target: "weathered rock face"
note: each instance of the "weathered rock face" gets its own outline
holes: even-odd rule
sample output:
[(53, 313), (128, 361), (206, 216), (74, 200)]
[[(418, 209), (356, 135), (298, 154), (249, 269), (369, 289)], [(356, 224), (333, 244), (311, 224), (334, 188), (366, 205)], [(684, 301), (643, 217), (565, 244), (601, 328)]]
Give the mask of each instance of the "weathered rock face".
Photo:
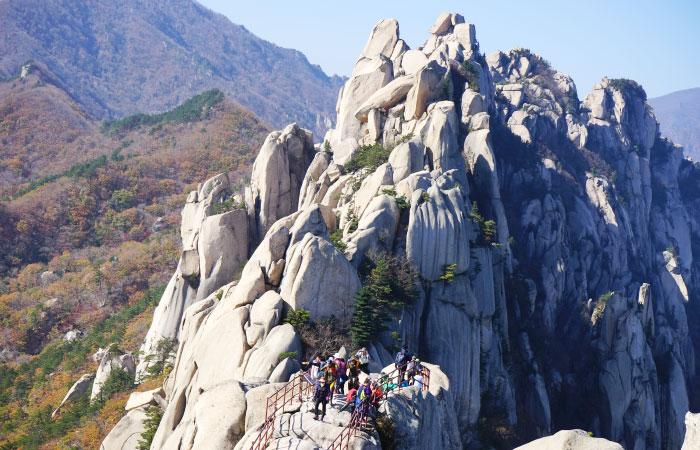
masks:
[[(179, 336), (179, 326), (185, 309), (194, 302), (205, 298), (222, 286), (230, 282), (248, 256), (248, 249), (251, 242), (248, 217), (240, 199), (231, 197), (229, 181), (227, 175), (217, 175), (199, 186), (198, 190), (190, 192), (182, 214), (181, 235), (183, 250), (177, 269), (166, 287), (155, 311), (153, 320), (140, 351), (141, 354), (136, 373), (137, 382), (142, 379), (158, 352), (164, 341), (177, 341)], [(217, 214), (216, 207), (225, 201), (238, 203), (237, 209)]]
[(254, 164), (251, 179), (251, 185), (246, 194), (246, 200), (249, 211), (253, 217), (253, 231), (256, 243), (263, 237), (268, 229), (275, 221), (296, 211), (299, 200), (299, 195), (306, 171), (314, 157), (314, 151), (312, 135), (309, 131), (301, 129), (295, 125), (290, 125), (281, 132), (273, 132), (268, 136), (259, 153)]
[(104, 354), (100, 362), (93, 380), (92, 381), (92, 388), (90, 398), (92, 400), (96, 399), (100, 394), (103, 385), (107, 380), (113, 370), (121, 370), (127, 373), (130, 377), (134, 377), (136, 368), (133, 356), (129, 353), (123, 353), (114, 346), (111, 346)]
[[(454, 402), (450, 388), (450, 382), (447, 377), (438, 366), (428, 364), (430, 371), (430, 386), (428, 392), (422, 391), (417, 385), (388, 397), (385, 408), (386, 413), (392, 421), (395, 427), (395, 438), (396, 448), (409, 449), (432, 448), (450, 450), (448, 449), (460, 450), (463, 445), (454, 411)], [(426, 430), (441, 430), (437, 433), (424, 431)], [(389, 366), (387, 372), (393, 370), (393, 366)]]
[(137, 450), (141, 435), (145, 430), (144, 422), (147, 418), (145, 405), (131, 410), (118, 422), (105, 438), (101, 444), (99, 449), (110, 450)]
[(581, 430), (562, 430), (553, 435), (539, 439), (517, 448), (517, 450), (623, 450), (622, 446), (616, 443), (600, 438), (596, 438)]
[(698, 414), (687, 413), (685, 417), (685, 435), (683, 443), (681, 450), (689, 450), (700, 447), (700, 415)]
[(95, 378), (95, 374), (84, 374), (73, 384), (64, 397), (60, 404), (52, 413), (51, 417), (53, 419), (58, 416), (62, 407), (68, 403), (75, 401), (84, 395), (89, 391)]
[[(448, 12), (435, 21), (426, 44), (413, 50), (400, 38), (398, 24), (391, 19), (378, 23), (337, 100), (338, 126), (327, 134), (322, 150), (314, 151), (309, 134), (293, 125), (268, 137), (257, 159), (246, 199), (247, 209), (214, 216), (212, 204), (230, 198), (225, 177), (214, 177), (191, 194), (182, 216), (183, 256), (157, 310), (144, 349), (152, 349), (161, 335), (180, 339), (173, 370), (164, 387), (167, 405), (152, 448), (229, 448), (250, 445), (261, 419), (260, 404), (271, 383), (286, 380), (295, 368), (287, 353), (302, 351), (299, 335), (281, 319), (288, 310), (305, 308), (314, 320), (332, 315), (348, 319), (361, 281), (358, 271), (366, 257), (383, 253), (406, 259), (417, 273), (415, 300), (394, 316), (388, 330), (371, 343), (372, 370), (380, 369), (397, 337), (424, 360), (438, 365), (443, 374), (429, 394), (408, 391), (388, 404), (402, 448), (477, 448), (491, 441), (506, 449), (548, 435), (524, 448), (581, 448), (680, 449), (684, 437), (683, 418), (688, 410), (700, 408), (695, 354), (700, 348), (700, 334), (692, 326), (700, 317), (696, 289), (700, 268), (694, 244), (700, 237), (700, 167), (682, 159), (682, 150), (658, 137), (658, 127), (640, 86), (627, 80), (602, 80), (581, 103), (572, 80), (526, 49), (481, 56), (473, 25)], [(325, 447), (340, 429), (334, 424), (310, 424), (305, 410), (278, 417), (274, 445), (301, 448)], [(372, 144), (378, 160), (358, 170), (358, 148)], [(373, 436), (363, 436), (357, 448), (375, 448)], [(619, 444), (589, 437), (571, 428), (582, 428)], [(231, 269), (250, 256), (236, 281)]]
[(280, 289), (282, 298), (291, 308), (296, 309), (302, 308), (308, 311), (315, 317), (328, 317), (333, 315), (339, 318), (348, 318), (351, 314), (355, 294), (360, 287), (360, 281), (356, 271), (343, 254), (338, 251), (331, 243), (322, 238), (307, 233), (303, 239), (289, 248), (288, 262)]

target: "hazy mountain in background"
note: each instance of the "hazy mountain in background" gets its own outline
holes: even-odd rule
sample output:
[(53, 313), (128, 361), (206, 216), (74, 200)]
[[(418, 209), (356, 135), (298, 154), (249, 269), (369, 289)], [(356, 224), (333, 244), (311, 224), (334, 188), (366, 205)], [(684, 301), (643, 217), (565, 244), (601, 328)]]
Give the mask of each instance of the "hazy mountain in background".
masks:
[(674, 142), (683, 146), (686, 154), (696, 161), (700, 161), (700, 87), (675, 92), (649, 100), (660, 124), (661, 133), (670, 138)]
[(278, 126), (294, 121), (314, 130), (319, 140), (334, 118), (336, 97), (342, 78), (327, 76), (318, 65), (313, 65), (298, 51), (281, 48), (257, 37), (244, 28), (190, 0), (128, 0), (117, 2), (87, 0), (0, 0), (0, 78), (8, 79), (17, 75), (22, 65), (31, 60), (44, 64), (72, 96), (92, 115), (101, 119), (118, 117), (137, 112), (156, 112), (169, 109), (195, 94), (211, 88), (218, 88), (271, 124)]

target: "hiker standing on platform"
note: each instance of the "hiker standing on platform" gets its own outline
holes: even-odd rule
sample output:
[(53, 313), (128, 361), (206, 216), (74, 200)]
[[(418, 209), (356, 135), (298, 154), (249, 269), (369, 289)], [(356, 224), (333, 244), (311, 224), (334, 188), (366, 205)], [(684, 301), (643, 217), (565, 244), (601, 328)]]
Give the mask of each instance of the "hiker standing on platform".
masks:
[(355, 411), (355, 401), (358, 391), (357, 387), (353, 385), (349, 385), (349, 389), (347, 394), (345, 398), (346, 402), (345, 406), (340, 410), (341, 412), (349, 408), (351, 413)]
[(345, 361), (342, 357), (337, 356), (335, 360), (336, 368), (336, 391), (339, 393), (344, 394), (345, 390), (345, 383), (347, 380), (347, 370)]
[(383, 393), (381, 385), (377, 382), (372, 384), (371, 404), (377, 412), (381, 401), (383, 397)]
[(351, 383), (358, 387), (359, 387), (359, 383), (360, 365), (359, 361), (355, 357), (349, 360), (347, 367), (347, 374)]
[(333, 397), (336, 389), (337, 383), (337, 368), (335, 362), (330, 356), (324, 369), (324, 375), (326, 379), (326, 382), (329, 387), (330, 391), (330, 402), (331, 408), (333, 405)]
[(360, 400), (360, 406), (362, 414), (368, 414), (372, 395), (372, 389), (370, 383), (370, 379), (371, 378), (367, 377), (364, 382), (358, 393), (358, 396)]
[(315, 381), (319, 378), (320, 374), (320, 368), (322, 361), (319, 355), (316, 355), (314, 359), (311, 361), (310, 366), (310, 374), (311, 378)]
[(329, 398), (331, 394), (325, 378), (321, 377), (317, 383), (315, 387), (313, 398), (314, 400), (314, 420), (318, 420), (319, 410), (319, 405), (323, 406), (322, 407), (321, 420), (322, 422), (326, 414), (326, 406)]
[(406, 372), (409, 385), (412, 385), (413, 383), (414, 378), (416, 374), (416, 363), (417, 359), (414, 355), (409, 362), (406, 365)]
[(407, 362), (411, 359), (410, 353), (403, 346), (400, 351), (396, 354), (395, 359), (395, 367), (398, 371), (398, 385), (401, 385), (404, 379), (404, 376), (406, 372), (406, 366)]
[(358, 360), (360, 364), (360, 369), (367, 374), (370, 374), (369, 367), (369, 363), (370, 357), (368, 352), (366, 348), (362, 346), (362, 348), (358, 350), (355, 356)]

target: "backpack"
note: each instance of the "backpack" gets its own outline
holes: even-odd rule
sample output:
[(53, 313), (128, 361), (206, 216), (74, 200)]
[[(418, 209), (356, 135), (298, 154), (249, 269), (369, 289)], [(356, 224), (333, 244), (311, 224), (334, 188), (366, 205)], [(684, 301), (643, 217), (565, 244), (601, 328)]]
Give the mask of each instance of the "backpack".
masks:
[(395, 358), (395, 363), (398, 365), (402, 364), (404, 361), (405, 356), (404, 352), (400, 351), (401, 352), (398, 352)]

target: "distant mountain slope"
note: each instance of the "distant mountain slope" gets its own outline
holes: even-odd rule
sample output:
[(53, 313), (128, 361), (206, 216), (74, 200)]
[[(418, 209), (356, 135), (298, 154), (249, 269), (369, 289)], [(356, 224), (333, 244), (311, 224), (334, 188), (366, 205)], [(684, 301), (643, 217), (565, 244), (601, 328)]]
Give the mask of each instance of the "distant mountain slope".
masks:
[[(228, 172), (234, 183), (242, 183), (254, 158), (259, 143), (268, 130), (257, 117), (226, 98), (222, 91), (212, 90), (198, 94), (166, 114), (129, 116), (118, 121), (102, 124), (85, 113), (44, 69), (34, 68), (17, 79), (0, 83), (0, 219), (0, 277), (9, 269), (37, 261), (45, 261), (65, 250), (120, 241), (125, 230), (105, 233), (99, 222), (105, 218), (105, 202), (109, 203), (114, 191), (126, 189), (134, 206), (158, 203), (170, 196), (178, 197), (189, 185), (215, 173)], [(69, 211), (77, 202), (86, 207), (79, 218)], [(139, 232), (129, 238), (139, 240), (145, 236)], [(166, 209), (179, 212), (178, 203)]]
[(670, 138), (676, 143), (684, 146), (686, 154), (696, 161), (700, 161), (700, 87), (675, 92), (660, 97), (654, 98), (649, 101), (653, 107), (661, 129), (661, 133)]
[(277, 126), (296, 121), (320, 135), (334, 117), (336, 96), (342, 80), (338, 77), (330, 77), (298, 51), (281, 48), (257, 37), (244, 28), (190, 0), (126, 0), (118, 2), (91, 0), (0, 0), (0, 78), (6, 79), (17, 75), (22, 65), (30, 59), (45, 64), (89, 113), (99, 118), (114, 118), (137, 112), (154, 112), (169, 109), (195, 94), (211, 88), (218, 88), (271, 124)]
[(0, 82), (0, 195), (37, 176), (43, 176), (66, 169), (76, 162), (98, 155), (104, 151), (101, 147), (107, 139), (99, 133), (100, 124), (84, 112), (67, 93), (54, 83), (53, 77), (43, 69), (27, 65), (22, 77), (5, 82)]
[[(104, 125), (87, 115), (47, 69), (37, 67), (10, 81), (0, 82), (0, 449), (99, 448), (99, 443), (120, 418), (132, 384), (125, 384), (91, 405), (85, 401), (51, 421), (51, 412), (60, 402), (73, 379), (95, 369), (91, 354), (111, 343), (136, 350), (144, 339), (154, 307), (179, 259), (181, 205), (202, 179), (227, 172), (232, 193), (247, 181), (258, 147), (270, 130), (254, 114), (244, 109), (217, 90), (204, 91), (164, 114), (131, 116)], [(86, 333), (84, 340), (67, 342), (63, 335), (76, 330)], [(220, 213), (236, 206), (233, 200), (213, 206)]]

